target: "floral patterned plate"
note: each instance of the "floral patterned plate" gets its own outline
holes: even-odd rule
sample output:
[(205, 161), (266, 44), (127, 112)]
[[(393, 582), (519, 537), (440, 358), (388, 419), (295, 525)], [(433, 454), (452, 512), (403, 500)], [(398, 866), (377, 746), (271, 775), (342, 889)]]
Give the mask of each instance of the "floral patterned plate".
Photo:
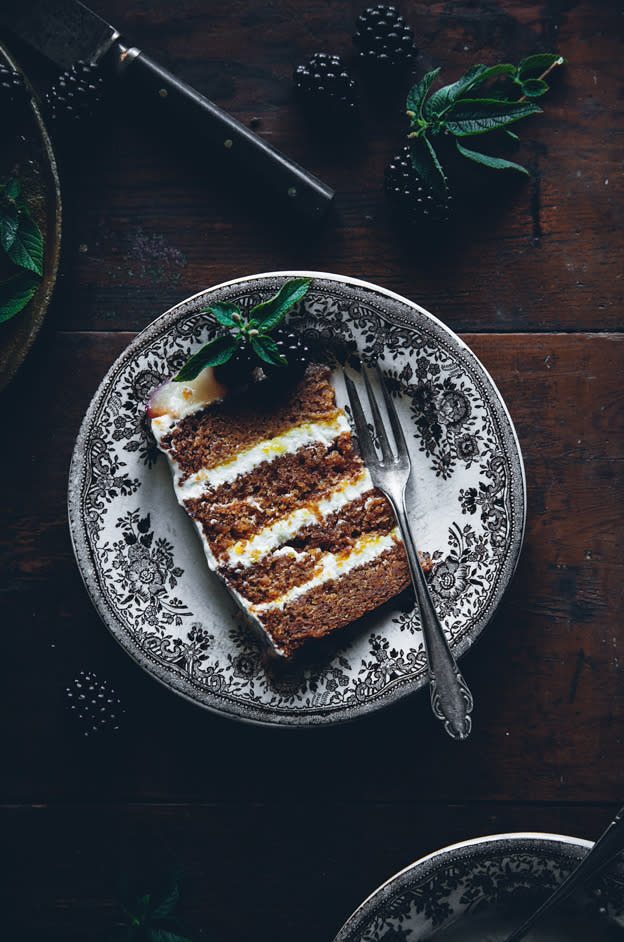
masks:
[(335, 362), (352, 360), (355, 354), (380, 363), (398, 395), (397, 405), (412, 449), (413, 479), (411, 517), (419, 548), (429, 552), (435, 562), (430, 588), (456, 657), (467, 650), (490, 620), (514, 572), (522, 544), (525, 520), (525, 479), (519, 445), (505, 405), (483, 366), (455, 334), (417, 305), (381, 288), (358, 280), (316, 272), (277, 272), (238, 279), (204, 291), (172, 308), (141, 332), (108, 372), (91, 403), (77, 439), (70, 472), (69, 517), (76, 558), (90, 596), (109, 630), (138, 663), (172, 689), (201, 705), (230, 716), (266, 724), (310, 726), (348, 720), (396, 701), (428, 683), (418, 616), (407, 592), (309, 653), (313, 659), (296, 668), (273, 663), (223, 587), (208, 570), (193, 525), (175, 499), (166, 460), (158, 454), (146, 421), (144, 405), (154, 387), (176, 372), (189, 355), (216, 333), (215, 322), (200, 310), (218, 301), (237, 302), (244, 310), (274, 294), (286, 278), (305, 275), (314, 278), (310, 290), (288, 321)]
[[(556, 889), (592, 846), (590, 842), (562, 835), (539, 833), (509, 833), (489, 836), (452, 845), (420, 859), (391, 878), (369, 896), (350, 917), (336, 936), (334, 942), (463, 942), (501, 942)], [(582, 893), (577, 892), (573, 903), (563, 905), (529, 937), (549, 942), (609, 942), (621, 939), (624, 926), (624, 862), (615, 862), (594, 879)]]

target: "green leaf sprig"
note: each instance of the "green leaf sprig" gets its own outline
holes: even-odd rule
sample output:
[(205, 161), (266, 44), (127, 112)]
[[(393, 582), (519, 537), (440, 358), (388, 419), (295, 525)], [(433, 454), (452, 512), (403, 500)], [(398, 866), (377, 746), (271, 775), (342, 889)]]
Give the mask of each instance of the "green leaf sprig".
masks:
[(158, 879), (147, 888), (144, 884), (138, 892), (124, 891), (121, 903), (125, 918), (125, 926), (109, 936), (110, 942), (163, 942), (192, 942), (181, 924), (177, 911), (180, 899), (180, 873), (177, 869), (172, 873)]
[(20, 191), (19, 181), (15, 178), (11, 178), (5, 183), (0, 183), (0, 245), (7, 261), (5, 274), (9, 276), (0, 282), (0, 323), (9, 320), (22, 310), (33, 296), (43, 272), (44, 240), (38, 225), (32, 217)]
[[(406, 111), (410, 124), (409, 137), (411, 161), (416, 170), (435, 190), (448, 190), (447, 176), (434, 146), (437, 139), (453, 137), (458, 155), (491, 169), (500, 170), (508, 169), (528, 173), (524, 167), (506, 159), (484, 153), (472, 146), (472, 140), (494, 131), (502, 131), (513, 139), (518, 137), (508, 126), (543, 110), (533, 101), (547, 92), (549, 87), (545, 79), (555, 67), (565, 63), (563, 57), (550, 53), (533, 55), (521, 61), (519, 65), (499, 64), (492, 66), (474, 65), (457, 81), (431, 93), (432, 85), (440, 70), (436, 69), (428, 73), (407, 94)], [(511, 99), (511, 92), (520, 93), (520, 98)]]
[(287, 366), (287, 360), (279, 352), (277, 346), (270, 333), (284, 318), (288, 311), (306, 295), (312, 279), (308, 278), (296, 278), (285, 282), (277, 293), (271, 298), (254, 306), (247, 316), (235, 304), (224, 302), (216, 304), (202, 312), (211, 314), (221, 326), (227, 329), (227, 333), (222, 333), (204, 346), (186, 362), (174, 379), (175, 383), (193, 380), (206, 367), (223, 365), (237, 353), (245, 348), (251, 349), (261, 363), (266, 363), (272, 366)]

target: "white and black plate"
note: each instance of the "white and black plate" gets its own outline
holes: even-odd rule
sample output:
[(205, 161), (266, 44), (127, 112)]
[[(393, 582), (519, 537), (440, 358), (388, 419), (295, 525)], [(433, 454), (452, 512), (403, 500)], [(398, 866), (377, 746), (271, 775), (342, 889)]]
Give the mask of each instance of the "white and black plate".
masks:
[[(536, 832), (515, 832), (468, 840), (439, 850), (413, 863), (392, 877), (372, 893), (349, 918), (333, 942), (468, 942), (501, 942), (545, 901), (583, 858), (592, 846), (591, 842), (569, 836)], [(575, 893), (573, 901), (560, 906), (526, 937), (537, 942), (609, 942), (621, 939), (624, 926), (624, 864), (615, 862)]]
[(469, 648), (492, 617), (516, 567), (524, 534), (526, 498), (523, 462), (513, 425), (501, 396), (483, 366), (459, 337), (419, 306), (391, 292), (359, 280), (323, 273), (292, 271), (254, 275), (217, 285), (178, 304), (142, 331), (110, 369), (90, 404), (76, 443), (69, 481), (69, 519), (77, 562), (94, 605), (113, 635), (141, 666), (179, 694), (218, 713), (266, 724), (309, 726), (345, 721), (388, 705), (428, 683), (419, 621), (408, 593), (363, 618), (330, 642), (310, 651), (311, 660), (294, 668), (275, 664), (216, 577), (209, 572), (193, 525), (176, 501), (165, 457), (158, 454), (145, 417), (145, 404), (152, 391), (216, 332), (212, 318), (201, 311), (215, 302), (231, 301), (246, 309), (274, 294), (288, 277), (312, 276), (309, 292), (289, 318), (289, 324), (340, 362), (357, 356), (379, 363), (398, 395), (397, 406), (410, 446), (414, 472), (410, 498), (410, 515), (418, 548), (431, 554), (436, 564), (430, 582), (433, 598), (456, 657)]

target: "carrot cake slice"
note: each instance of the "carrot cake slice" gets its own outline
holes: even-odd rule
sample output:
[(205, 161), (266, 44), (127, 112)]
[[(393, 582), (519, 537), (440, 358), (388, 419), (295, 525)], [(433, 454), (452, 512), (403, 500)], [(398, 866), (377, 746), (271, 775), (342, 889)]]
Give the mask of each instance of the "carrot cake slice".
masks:
[(189, 383), (170, 382), (155, 393), (148, 407), (153, 435), (170, 462), (177, 499), (196, 524), (209, 566), (221, 578), (251, 621), (263, 631), (275, 651), (288, 659), (306, 642), (330, 634), (391, 599), (411, 583), (406, 556), (390, 503), (372, 484), (371, 478), (356, 449), (346, 415), (337, 405), (328, 367), (311, 363), (297, 382), (287, 385), (260, 380), (238, 394), (225, 394), (209, 368)]

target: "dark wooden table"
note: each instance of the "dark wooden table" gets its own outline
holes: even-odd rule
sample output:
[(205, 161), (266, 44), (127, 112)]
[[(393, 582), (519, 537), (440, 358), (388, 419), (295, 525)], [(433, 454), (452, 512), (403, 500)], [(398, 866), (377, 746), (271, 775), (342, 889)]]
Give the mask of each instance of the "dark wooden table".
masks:
[[(329, 942), (362, 898), (412, 860), (449, 843), (500, 831), (543, 830), (593, 838), (624, 800), (622, 376), (622, 121), (623, 81), (622, 14), (613, 0), (404, 2), (401, 9), (415, 30), (419, 50), (413, 78), (441, 64), (447, 82), (476, 62), (517, 61), (535, 51), (556, 51), (567, 58), (544, 101), (544, 114), (523, 124), (519, 154), (531, 177), (494, 191), (436, 243), (399, 234), (389, 215), (382, 188), (383, 167), (401, 141), (403, 90), (379, 100), (365, 91), (360, 131), (345, 145), (311, 131), (293, 95), (292, 68), (319, 48), (353, 60), (351, 36), (361, 6), (344, 0), (236, 0), (223, 4), (197, 0), (93, 0), (93, 7), (147, 52), (336, 189), (335, 211), (319, 231), (288, 225), (248, 201), (200, 157), (191, 134), (172, 131), (120, 101), (108, 123), (61, 167), (65, 203), (61, 274), (44, 329), (22, 368), (0, 398), (4, 427), (1, 494), (3, 683), (1, 807), (6, 918), (14, 918), (21, 939), (88, 940), (120, 922), (117, 879), (130, 864), (182, 864), (185, 913), (197, 936), (213, 941)], [(107, 632), (91, 605), (73, 558), (65, 509), (68, 466), (80, 421), (102, 376), (139, 329), (174, 303), (209, 285), (250, 273), (297, 267), (361, 277), (417, 301), (463, 337), (495, 378), (515, 422), (527, 467), (528, 519), (523, 553), (512, 586), (488, 630), (462, 662), (476, 699), (473, 736), (463, 745), (450, 741), (432, 717), (424, 693), (394, 709), (344, 727), (287, 732), (248, 726), (204, 712), (168, 692), (133, 664)], [(64, 689), (78, 671), (90, 669), (113, 681), (128, 705), (124, 735), (95, 746), (77, 735), (65, 708)], [(17, 43), (13, 48), (42, 91), (50, 71)]]

